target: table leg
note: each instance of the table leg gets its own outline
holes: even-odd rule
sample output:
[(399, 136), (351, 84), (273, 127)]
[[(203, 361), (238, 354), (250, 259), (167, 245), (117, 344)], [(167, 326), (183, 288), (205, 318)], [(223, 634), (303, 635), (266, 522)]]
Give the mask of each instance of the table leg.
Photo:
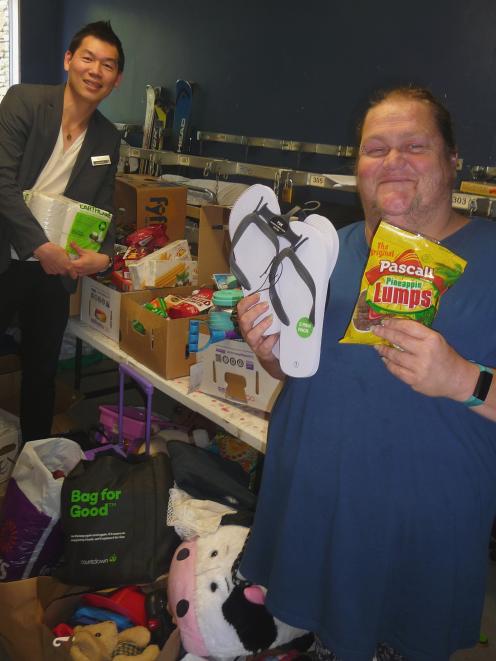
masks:
[(75, 355), (74, 378), (74, 389), (79, 392), (80, 389), (82, 373), (82, 340), (76, 336), (76, 350)]

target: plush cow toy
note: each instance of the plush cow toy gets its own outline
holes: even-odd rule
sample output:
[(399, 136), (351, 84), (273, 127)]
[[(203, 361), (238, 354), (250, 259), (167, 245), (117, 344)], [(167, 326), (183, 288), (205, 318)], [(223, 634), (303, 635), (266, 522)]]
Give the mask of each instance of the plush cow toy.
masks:
[(291, 627), (274, 618), (264, 606), (265, 592), (260, 586), (252, 585), (241, 578), (236, 571), (249, 529), (236, 525), (223, 525), (214, 533), (182, 543), (177, 549), (171, 564), (168, 582), (168, 607), (179, 629), (183, 646), (186, 651), (197, 656), (222, 658), (253, 654), (288, 643), (293, 640), (294, 647), (300, 650), (307, 649), (313, 637), (305, 631)]

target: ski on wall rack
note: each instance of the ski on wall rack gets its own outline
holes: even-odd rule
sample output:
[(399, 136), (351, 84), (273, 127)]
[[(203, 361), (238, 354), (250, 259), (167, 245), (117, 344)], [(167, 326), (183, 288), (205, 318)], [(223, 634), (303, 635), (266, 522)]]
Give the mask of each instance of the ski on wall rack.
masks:
[[(165, 87), (154, 87), (148, 84), (146, 87), (146, 103), (145, 120), (143, 128), (143, 137), (142, 148), (147, 149), (160, 150), (164, 149), (167, 136), (170, 131), (169, 126), (172, 114), (170, 106), (167, 99), (167, 91)], [(139, 169), (140, 174), (149, 174), (157, 177), (160, 173), (160, 164), (149, 160), (141, 159)]]
[[(165, 87), (157, 87), (155, 90), (155, 99), (153, 121), (150, 139), (150, 149), (162, 151), (165, 147), (167, 135), (171, 118), (171, 109), (167, 99), (167, 91)], [(159, 163), (149, 162), (148, 174), (159, 177), (161, 168)]]
[(193, 97), (193, 86), (189, 81), (179, 78), (176, 82), (176, 91), (172, 142), (173, 149), (178, 153), (184, 153), (189, 151), (189, 142), (191, 130), (191, 120)]
[[(143, 131), (142, 148), (149, 149), (151, 144), (151, 138), (153, 127), (155, 100), (155, 88), (151, 85), (146, 85), (146, 100), (145, 117)], [(148, 161), (144, 159), (140, 159), (139, 168), (139, 174), (146, 174), (148, 169)]]

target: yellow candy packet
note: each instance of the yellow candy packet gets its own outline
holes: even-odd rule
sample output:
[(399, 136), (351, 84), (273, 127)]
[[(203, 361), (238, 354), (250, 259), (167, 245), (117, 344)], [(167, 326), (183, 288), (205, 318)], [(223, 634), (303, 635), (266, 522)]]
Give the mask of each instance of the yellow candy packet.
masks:
[(345, 334), (339, 343), (366, 344), (390, 344), (385, 340), (375, 335), (370, 329), (375, 325), (380, 324), (383, 318), (390, 316), (416, 320), (427, 326), (431, 326), (438, 308), (441, 295), (456, 282), (463, 273), (468, 262), (438, 243), (420, 234), (413, 233), (390, 224), (385, 221), (381, 221), (372, 239), (368, 260), (362, 277), (359, 296), (352, 317)]

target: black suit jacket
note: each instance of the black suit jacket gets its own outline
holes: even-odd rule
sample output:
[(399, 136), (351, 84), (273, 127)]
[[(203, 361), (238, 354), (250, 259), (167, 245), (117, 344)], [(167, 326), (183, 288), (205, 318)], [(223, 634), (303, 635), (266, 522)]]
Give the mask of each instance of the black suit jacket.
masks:
[[(10, 246), (14, 247), (21, 260), (30, 257), (35, 249), (48, 240), (43, 230), (24, 202), (22, 192), (33, 187), (39, 174), (50, 157), (58, 137), (62, 118), (63, 100), (65, 85), (52, 86), (19, 84), (11, 87), (0, 105), (0, 273), (7, 269), (10, 259)], [(64, 194), (69, 198), (113, 212), (113, 190), (119, 155), (120, 136), (115, 126), (96, 109), (91, 118), (86, 134)], [(101, 251), (107, 254), (112, 255), (115, 233), (113, 222)], [(109, 165), (92, 165), (91, 156), (109, 155), (111, 161)], [(62, 278), (67, 291), (73, 291), (77, 283), (69, 278)]]

